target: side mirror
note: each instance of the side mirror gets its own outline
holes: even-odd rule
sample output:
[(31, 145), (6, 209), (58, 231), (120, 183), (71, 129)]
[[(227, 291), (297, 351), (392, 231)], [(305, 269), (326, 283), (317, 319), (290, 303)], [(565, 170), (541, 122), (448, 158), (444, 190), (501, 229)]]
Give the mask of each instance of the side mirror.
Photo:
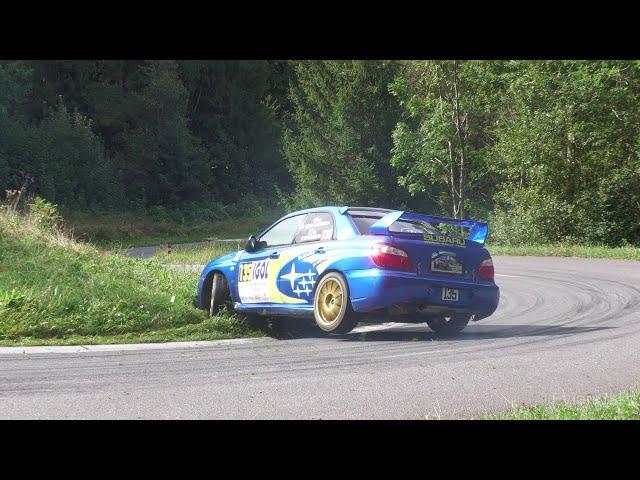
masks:
[(255, 236), (251, 235), (248, 240), (245, 246), (245, 251), (250, 252), (255, 251), (256, 249), (257, 244), (257, 240)]

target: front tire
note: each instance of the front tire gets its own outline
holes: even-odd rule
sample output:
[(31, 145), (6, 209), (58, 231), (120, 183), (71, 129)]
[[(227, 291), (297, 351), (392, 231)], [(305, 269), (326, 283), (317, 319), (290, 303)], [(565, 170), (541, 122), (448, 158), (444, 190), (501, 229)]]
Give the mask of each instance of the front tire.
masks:
[(227, 281), (223, 274), (215, 272), (213, 276), (212, 281), (210, 302), (209, 311), (209, 316), (215, 316), (221, 309), (225, 307), (229, 310), (231, 310), (231, 296)]
[(342, 274), (335, 272), (331, 272), (322, 277), (316, 287), (314, 295), (314, 316), (316, 324), (323, 331), (330, 333), (348, 333), (358, 324), (351, 306), (347, 282)]
[(459, 334), (467, 325), (470, 320), (471, 316), (466, 314), (446, 314), (444, 315), (432, 317), (426, 320), (426, 322), (430, 328), (440, 336), (445, 337), (450, 337)]

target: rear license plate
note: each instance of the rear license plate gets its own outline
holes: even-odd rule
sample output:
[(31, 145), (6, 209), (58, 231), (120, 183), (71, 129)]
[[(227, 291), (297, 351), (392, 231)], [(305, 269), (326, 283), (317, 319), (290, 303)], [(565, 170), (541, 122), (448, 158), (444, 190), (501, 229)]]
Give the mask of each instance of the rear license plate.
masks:
[(443, 287), (442, 292), (442, 300), (453, 301), (458, 301), (459, 297), (459, 291), (460, 290), (451, 288)]

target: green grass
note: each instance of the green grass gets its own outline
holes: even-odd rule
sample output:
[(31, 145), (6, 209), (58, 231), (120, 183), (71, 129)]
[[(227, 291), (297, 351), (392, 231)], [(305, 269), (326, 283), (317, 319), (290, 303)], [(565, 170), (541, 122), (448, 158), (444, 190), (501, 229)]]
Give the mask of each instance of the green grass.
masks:
[(541, 420), (640, 420), (640, 387), (632, 391), (613, 396), (589, 400), (580, 404), (574, 404), (558, 403), (550, 405), (539, 405), (520, 407), (512, 411), (498, 415), (490, 415), (485, 418), (493, 419)]
[(0, 340), (0, 346), (49, 346), (72, 345), (91, 345), (141, 343), (154, 343), (215, 340), (236, 338), (259, 337), (264, 336), (268, 325), (265, 321), (265, 327), (261, 329), (249, 329), (239, 322), (235, 315), (221, 315), (212, 319), (208, 318), (198, 323), (163, 329), (110, 335), (77, 335), (73, 334), (47, 338), (33, 337), (24, 337), (16, 339)]
[(95, 215), (84, 213), (71, 213), (65, 216), (65, 221), (73, 231), (76, 238), (109, 248), (118, 247), (126, 248), (140, 246), (153, 246), (165, 243), (183, 243), (204, 241), (208, 239), (245, 238), (252, 234), (257, 234), (281, 216), (276, 211), (257, 216), (247, 216), (243, 218), (232, 218), (214, 221), (194, 221), (156, 218), (144, 212), (130, 212)]
[(244, 248), (244, 242), (236, 243), (228, 243), (212, 243), (208, 245), (200, 247), (177, 248), (173, 248), (171, 253), (168, 253), (164, 250), (160, 250), (154, 255), (153, 259), (163, 264), (176, 264), (193, 265), (198, 264), (203, 265), (214, 259), (229, 253), (235, 253), (240, 249)]
[(573, 257), (596, 258), (621, 259), (640, 260), (640, 248), (631, 246), (623, 247), (589, 246), (560, 244), (546, 245), (508, 246), (493, 245), (489, 244), (487, 247), (492, 255), (536, 256), (550, 256)]
[(72, 240), (56, 227), (49, 227), (37, 216), (17, 213), (3, 206), (0, 210), (0, 344), (13, 345), (136, 342), (227, 338), (258, 335), (259, 333), (248, 328), (235, 316), (227, 314), (211, 319), (202, 311), (193, 306), (198, 274), (172, 271), (163, 268), (161, 259), (135, 260), (118, 253), (103, 252), (93, 246)]

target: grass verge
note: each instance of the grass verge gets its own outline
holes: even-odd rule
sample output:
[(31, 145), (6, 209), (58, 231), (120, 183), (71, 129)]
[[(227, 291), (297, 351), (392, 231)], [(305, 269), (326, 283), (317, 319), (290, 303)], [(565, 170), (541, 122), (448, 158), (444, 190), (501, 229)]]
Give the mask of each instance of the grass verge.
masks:
[(215, 318), (208, 318), (198, 323), (163, 329), (110, 335), (65, 335), (58, 337), (43, 338), (37, 337), (26, 337), (15, 339), (0, 340), (0, 346), (50, 346), (73, 345), (100, 345), (109, 344), (152, 343), (216, 340), (237, 338), (260, 337), (265, 335), (264, 329), (250, 329), (242, 325), (234, 315), (225, 316), (220, 315)]
[(247, 238), (252, 234), (257, 234), (280, 216), (278, 212), (263, 214), (254, 217), (232, 218), (213, 221), (164, 219), (155, 217), (145, 212), (126, 212), (95, 215), (84, 213), (76, 213), (65, 215), (65, 221), (72, 228), (75, 237), (107, 248), (120, 247), (124, 248), (142, 246), (153, 246), (165, 243), (183, 243), (204, 241), (208, 238), (216, 239), (233, 238)]
[(573, 257), (596, 258), (621, 259), (640, 260), (640, 248), (631, 246), (623, 247), (589, 246), (557, 244), (546, 245), (509, 246), (493, 245), (486, 245), (492, 255), (534, 256), (550, 256)]
[(520, 407), (512, 411), (498, 415), (490, 415), (485, 418), (493, 419), (538, 420), (640, 420), (640, 387), (634, 390), (617, 395), (587, 401), (580, 404), (572, 404), (558, 403), (550, 405), (539, 405)]
[(47, 206), (38, 208), (22, 213), (6, 206), (0, 207), (0, 345), (15, 345), (103, 343), (217, 339), (260, 335), (257, 331), (249, 329), (234, 315), (226, 314), (209, 320), (206, 313), (193, 306), (197, 274), (163, 269), (161, 259), (135, 260), (118, 253), (103, 252), (91, 245), (75, 241), (61, 231)]
[(190, 247), (174, 248), (170, 254), (163, 250), (158, 251), (154, 256), (153, 259), (162, 264), (178, 264), (191, 265), (198, 264), (202, 265), (206, 264), (212, 260), (229, 253), (234, 253), (243, 248), (244, 244), (231, 243), (213, 243), (209, 245), (198, 247)]

